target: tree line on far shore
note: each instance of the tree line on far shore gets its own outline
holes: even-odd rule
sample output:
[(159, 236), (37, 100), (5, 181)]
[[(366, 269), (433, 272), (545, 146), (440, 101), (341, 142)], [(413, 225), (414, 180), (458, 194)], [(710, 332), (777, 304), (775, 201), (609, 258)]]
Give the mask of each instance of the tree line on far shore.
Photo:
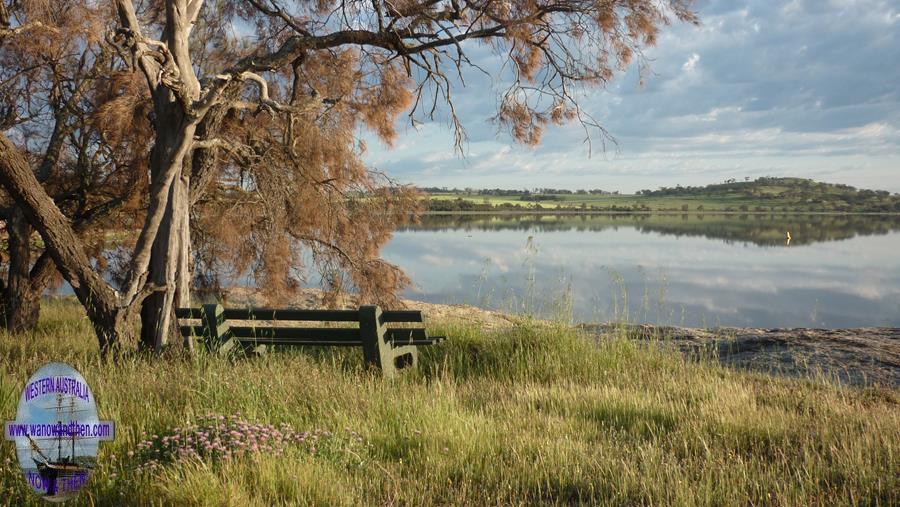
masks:
[[(737, 181), (731, 178), (723, 183), (701, 186), (689, 186), (661, 187), (656, 190), (640, 190), (634, 195), (622, 195), (618, 191), (536, 188), (532, 190), (478, 189), (448, 189), (444, 187), (425, 187), (420, 189), (431, 196), (440, 196), (444, 198), (428, 200), (427, 206), (430, 211), (486, 211), (497, 210), (542, 209), (541, 203), (550, 204), (553, 209), (596, 211), (675, 211), (778, 212), (870, 212), (893, 213), (900, 212), (900, 194), (882, 190), (858, 189), (850, 185), (819, 182), (809, 179), (785, 177), (762, 177), (755, 180)], [(505, 197), (518, 202), (492, 202), (489, 197)], [(446, 196), (457, 196), (447, 200)], [(603, 197), (611, 197), (607, 202)]]

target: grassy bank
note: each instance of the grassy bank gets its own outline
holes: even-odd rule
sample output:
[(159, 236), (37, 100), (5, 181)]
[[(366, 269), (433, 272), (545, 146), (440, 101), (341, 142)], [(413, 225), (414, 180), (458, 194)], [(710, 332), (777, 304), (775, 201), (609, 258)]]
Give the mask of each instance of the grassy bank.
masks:
[[(60, 301), (49, 305), (36, 333), (0, 337), (0, 415), (12, 420), (23, 383), (42, 363), (60, 359), (80, 370), (95, 391), (101, 417), (118, 423), (118, 439), (101, 445), (100, 466), (79, 501), (114, 506), (127, 501), (148, 504), (255, 505), (319, 503), (324, 505), (433, 504), (469, 505), (559, 503), (624, 504), (897, 504), (900, 487), (900, 395), (892, 390), (843, 388), (823, 380), (793, 380), (732, 371), (710, 363), (689, 363), (680, 356), (615, 337), (597, 343), (566, 327), (524, 325), (492, 334), (448, 323), (434, 323), (434, 332), (450, 336), (449, 342), (425, 352), (420, 370), (390, 384), (362, 370), (359, 350), (281, 353), (250, 359), (134, 359), (114, 364), (99, 360), (89, 327), (75, 304)], [(190, 425), (207, 413), (228, 416), (237, 412), (244, 420), (292, 427), (311, 436), (305, 442), (286, 445), (282, 456), (251, 454), (240, 458), (187, 460), (147, 467), (140, 454), (128, 455), (144, 439)], [(11, 442), (0, 446), (0, 503), (19, 505), (43, 503), (29, 492), (18, 471)]]

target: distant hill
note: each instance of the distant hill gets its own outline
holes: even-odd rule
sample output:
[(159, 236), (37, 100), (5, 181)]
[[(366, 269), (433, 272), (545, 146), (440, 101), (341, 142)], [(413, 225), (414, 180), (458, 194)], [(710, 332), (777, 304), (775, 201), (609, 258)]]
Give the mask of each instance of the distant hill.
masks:
[(764, 177), (751, 181), (729, 180), (723, 183), (699, 186), (662, 187), (656, 190), (643, 190), (632, 196), (597, 189), (585, 190), (533, 189), (535, 190), (467, 189), (423, 188), (429, 197), (428, 209), (435, 212), (472, 211), (558, 210), (627, 212), (631, 211), (650, 212), (662, 211), (701, 212), (789, 212), (900, 213), (900, 195), (881, 190), (858, 189), (848, 185), (817, 182), (810, 179), (783, 177)]

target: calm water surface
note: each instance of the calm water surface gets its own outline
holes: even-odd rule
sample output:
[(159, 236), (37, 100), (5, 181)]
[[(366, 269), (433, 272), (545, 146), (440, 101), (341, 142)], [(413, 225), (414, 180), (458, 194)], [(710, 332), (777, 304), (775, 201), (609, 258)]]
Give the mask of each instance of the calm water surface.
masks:
[[(397, 231), (383, 252), (385, 258), (403, 268), (416, 284), (404, 296), (436, 303), (467, 303), (489, 308), (583, 321), (623, 320), (692, 326), (823, 327), (900, 326), (900, 216), (645, 215), (537, 217), (533, 216), (427, 216), (420, 225)], [(786, 240), (788, 230), (793, 237), (789, 245)]]

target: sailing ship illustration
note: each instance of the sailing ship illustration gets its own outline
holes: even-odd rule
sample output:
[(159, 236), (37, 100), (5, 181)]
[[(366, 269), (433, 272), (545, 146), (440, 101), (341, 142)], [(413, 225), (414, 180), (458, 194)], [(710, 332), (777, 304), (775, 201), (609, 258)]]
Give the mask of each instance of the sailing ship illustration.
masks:
[[(31, 450), (31, 458), (34, 463), (39, 474), (47, 486), (47, 496), (58, 495), (58, 479), (62, 477), (70, 477), (85, 476), (93, 469), (88, 456), (79, 456), (76, 452), (76, 441), (89, 439), (78, 435), (73, 432), (61, 431), (46, 439), (54, 441), (56, 453), (55, 460), (52, 456), (53, 450), (46, 447), (42, 449), (32, 436), (27, 436)], [(62, 394), (57, 396), (56, 407), (42, 407), (47, 409), (56, 408), (56, 421), (61, 426), (67, 426), (71, 421), (76, 420), (75, 413), (87, 411), (75, 409), (75, 397), (69, 397), (69, 406), (64, 408)]]

